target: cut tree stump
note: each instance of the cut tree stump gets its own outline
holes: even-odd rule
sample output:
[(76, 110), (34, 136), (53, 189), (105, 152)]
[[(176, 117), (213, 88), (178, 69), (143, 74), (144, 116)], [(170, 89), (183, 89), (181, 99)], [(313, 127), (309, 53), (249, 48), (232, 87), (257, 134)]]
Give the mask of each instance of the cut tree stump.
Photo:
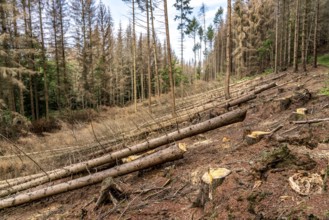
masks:
[(30, 202), (50, 196), (73, 190), (100, 182), (109, 177), (115, 177), (124, 175), (140, 170), (147, 168), (170, 161), (182, 158), (185, 151), (178, 147), (178, 144), (152, 154), (136, 160), (129, 163), (123, 164), (113, 168), (93, 174), (83, 177), (66, 182), (33, 191), (31, 192), (18, 194), (8, 198), (0, 200), (0, 209), (14, 206)]
[(245, 136), (245, 140), (248, 145), (250, 145), (254, 144), (258, 142), (266, 136), (267, 136), (271, 137), (274, 133), (284, 127), (282, 126), (284, 125), (279, 125), (279, 126), (275, 128), (271, 131), (267, 132), (261, 131), (254, 131), (249, 134)]
[(96, 210), (104, 203), (108, 200), (110, 200), (115, 206), (118, 204), (118, 200), (120, 200), (124, 198), (122, 197), (126, 197), (124, 191), (119, 185), (113, 178), (114, 177), (108, 177), (103, 180), (102, 183), (99, 197), (96, 203), (96, 205), (94, 209)]

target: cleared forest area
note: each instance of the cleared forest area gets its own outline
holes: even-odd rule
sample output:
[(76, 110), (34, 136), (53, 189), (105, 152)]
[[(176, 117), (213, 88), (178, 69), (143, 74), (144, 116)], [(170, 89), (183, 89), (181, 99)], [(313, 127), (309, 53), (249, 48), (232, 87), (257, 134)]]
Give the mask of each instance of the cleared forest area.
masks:
[[(28, 215), (32, 218), (66, 218), (73, 219), (83, 217), (87, 219), (101, 218), (106, 219), (119, 218), (146, 219), (178, 217), (184, 219), (214, 217), (218, 219), (225, 219), (232, 215), (238, 218), (242, 216), (252, 218), (259, 215), (267, 219), (285, 216), (306, 218), (312, 214), (320, 219), (327, 217), (326, 208), (317, 204), (324, 204), (327, 200), (328, 145), (328, 96), (322, 93), (325, 83), (328, 79), (328, 69), (320, 66), (301, 76), (288, 71), (279, 75), (270, 75), (238, 83), (236, 93), (244, 93), (244, 97), (255, 95), (255, 91), (263, 90), (254, 97), (244, 100), (239, 96), (221, 104), (217, 104), (223, 94), (217, 99), (210, 95), (207, 103), (210, 107), (193, 113), (189, 119), (181, 122), (172, 121), (170, 127), (160, 127), (146, 133), (141, 127), (130, 142), (123, 143), (116, 139), (116, 151), (110, 140), (104, 141), (102, 145), (96, 142), (94, 148), (84, 152), (83, 148), (79, 149), (83, 156), (76, 154), (75, 158), (94, 160), (112, 155), (125, 149), (136, 155), (132, 149), (144, 140), (146, 148), (140, 151), (149, 151), (157, 139), (164, 135), (165, 144), (175, 141), (177, 146), (184, 145), (186, 149), (183, 159), (157, 166), (147, 163), (152, 167), (128, 174), (118, 177), (109, 174), (102, 177), (114, 176), (116, 182), (123, 190), (125, 197), (118, 200), (115, 206), (107, 199), (96, 206), (96, 201), (105, 182), (69, 192), (65, 188), (63, 193), (47, 201), (41, 200), (14, 208), (5, 209), (0, 212), (7, 219), (13, 219)], [(92, 179), (94, 174), (110, 171), (110, 163), (106, 166), (98, 164), (95, 168), (88, 161), (76, 175), (73, 171), (57, 179), (47, 183), (52, 176), (61, 173), (60, 169), (48, 172), (48, 176), (42, 172), (22, 179), (18, 178), (1, 182), (1, 194), (4, 196), (19, 190), (25, 184), (27, 190), (2, 199), (0, 203), (2, 207), (19, 202), (24, 194), (31, 200), (33, 192), (45, 192), (42, 187), (49, 187), (48, 192), (66, 182), (73, 186), (82, 176)], [(208, 124), (203, 132), (180, 137), (192, 127), (217, 118), (216, 114), (224, 117), (230, 112), (234, 115), (238, 109), (247, 110), (246, 118), (241, 122), (206, 132), (215, 128)], [(209, 190), (200, 179), (203, 174), (208, 172), (210, 168), (226, 168), (232, 172), (220, 182), (219, 186), (213, 187), (211, 200), (209, 196)], [(309, 185), (300, 185), (302, 191), (308, 195), (294, 190), (289, 183), (289, 177), (298, 173), (305, 178), (316, 173), (323, 178), (322, 182), (314, 182), (310, 179), (304, 179)], [(138, 157), (127, 157), (124, 164), (116, 167), (127, 166), (131, 163), (139, 163), (148, 159), (155, 152), (150, 152)], [(150, 119), (149, 123), (164, 124), (170, 122), (160, 113), (161, 117)], [(204, 97), (213, 92), (191, 96), (193, 103), (204, 102)], [(159, 153), (168, 147), (163, 146), (155, 151)], [(53, 152), (48, 155), (66, 154), (66, 152)], [(238, 106), (228, 104), (240, 99)], [(31, 188), (33, 180), (38, 188)], [(185, 114), (192, 110), (187, 105)], [(21, 159), (28, 160), (27, 156), (21, 155)], [(73, 164), (64, 169), (68, 171), (70, 166), (78, 166)], [(306, 108), (304, 113), (297, 110)], [(185, 210), (189, 210), (190, 215), (186, 215)], [(261, 131), (258, 137), (255, 131)], [(174, 147), (170, 143), (168, 150)], [(33, 213), (35, 209), (39, 210), (37, 214)], [(42, 179), (46, 180), (41, 187)], [(315, 123), (314, 119), (322, 119)], [(234, 120), (239, 120), (236, 114)], [(172, 138), (169, 135), (179, 135)], [(305, 205), (310, 208), (304, 210)], [(274, 83), (275, 86), (267, 86)]]
[[(113, 3), (91, 0), (0, 0), (0, 219), (325, 219), (329, 218), (328, 198), (329, 152), (329, 25), (329, 2), (324, 0), (269, 1), (255, 0), (228, 0), (223, 4), (201, 3), (194, 0), (128, 0), (120, 1), (129, 12), (126, 17), (129, 21), (126, 27), (112, 17), (111, 7), (117, 8)], [(171, 39), (170, 32), (177, 29), (180, 39)], [(174, 47), (173, 41), (177, 41), (179, 48)], [(173, 30), (171, 19), (176, 26)]]

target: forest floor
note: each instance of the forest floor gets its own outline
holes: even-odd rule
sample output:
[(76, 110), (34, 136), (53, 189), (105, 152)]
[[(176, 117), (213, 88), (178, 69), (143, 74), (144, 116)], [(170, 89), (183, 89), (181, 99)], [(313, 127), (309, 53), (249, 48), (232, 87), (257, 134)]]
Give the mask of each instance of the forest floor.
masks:
[[(316, 69), (309, 68), (308, 73), (293, 73), (288, 70), (286, 75), (274, 81), (279, 85), (262, 93), (255, 99), (239, 106), (240, 108), (248, 110), (246, 119), (242, 122), (210, 131), (181, 141), (187, 145), (188, 150), (182, 159), (117, 178), (118, 182), (131, 192), (128, 197), (121, 201), (115, 206), (108, 202), (95, 211), (95, 202), (100, 192), (100, 184), (93, 185), (16, 207), (0, 210), (0, 219), (142, 219), (289, 219), (329, 219), (329, 197), (327, 176), (329, 172), (329, 122), (295, 124), (291, 121), (329, 118), (329, 95), (322, 94), (329, 81), (329, 69), (322, 66)], [(198, 207), (196, 201), (200, 193), (200, 177), (210, 168), (226, 168), (232, 171), (213, 192), (212, 200), (207, 198), (202, 207)], [(302, 195), (293, 190), (287, 179), (297, 173), (304, 177), (313, 174), (319, 174), (325, 184), (319, 186), (310, 182), (311, 189), (307, 195)], [(253, 131), (269, 131), (281, 125), (281, 129), (253, 143), (246, 143), (245, 135)], [(297, 108), (307, 108), (307, 115), (294, 114)]]

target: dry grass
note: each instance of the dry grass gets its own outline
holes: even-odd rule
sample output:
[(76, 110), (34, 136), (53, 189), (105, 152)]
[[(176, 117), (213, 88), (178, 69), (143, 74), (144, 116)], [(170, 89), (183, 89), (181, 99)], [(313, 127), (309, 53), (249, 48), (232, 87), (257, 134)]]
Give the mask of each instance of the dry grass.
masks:
[[(63, 121), (59, 122), (60, 131), (51, 133), (43, 132), (41, 136), (39, 135), (30, 134), (17, 140), (16, 145), (30, 156), (23, 155), (21, 152), (18, 158), (17, 151), (3, 150), (0, 152), (7, 157), (0, 157), (0, 179), (12, 178), (18, 176), (40, 172), (40, 169), (29, 157), (36, 161), (42, 169), (49, 170), (80, 161), (84, 159), (87, 153), (100, 149), (99, 142), (118, 140), (127, 144), (131, 144), (139, 140), (135, 135), (145, 131), (148, 138), (157, 135), (157, 132), (161, 132), (161, 123), (172, 118), (171, 113), (170, 94), (166, 94), (159, 97), (152, 97), (152, 113), (149, 112), (148, 99), (138, 103), (137, 112), (135, 112), (133, 104), (124, 108), (114, 107), (102, 107), (97, 114), (93, 111), (79, 111), (76, 116), (66, 114)], [(176, 101), (178, 115), (187, 113), (188, 108), (191, 113), (195, 107), (204, 105), (205, 103), (217, 100), (223, 95), (223, 90), (219, 83), (209, 83), (199, 81), (190, 87), (183, 90), (179, 88), (177, 90), (178, 97)], [(260, 83), (260, 79), (250, 82), (246, 81), (232, 87), (232, 92), (234, 96), (238, 96), (241, 89), (247, 89)], [(1, 149), (8, 149), (12, 148), (12, 143), (0, 142)], [(159, 131), (148, 130), (152, 124), (159, 128)]]

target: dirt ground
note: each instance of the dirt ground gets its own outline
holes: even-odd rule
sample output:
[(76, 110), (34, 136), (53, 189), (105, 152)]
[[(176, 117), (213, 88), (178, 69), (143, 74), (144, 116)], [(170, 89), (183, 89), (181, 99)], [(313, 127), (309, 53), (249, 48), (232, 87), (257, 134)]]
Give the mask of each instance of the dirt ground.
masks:
[[(87, 187), (16, 207), (0, 210), (0, 219), (130, 219), (134, 220), (157, 219), (302, 219), (329, 219), (329, 197), (327, 176), (329, 171), (328, 165), (329, 155), (329, 121), (310, 124), (295, 124), (291, 121), (329, 118), (329, 96), (320, 95), (319, 91), (329, 79), (329, 70), (323, 67), (317, 69), (312, 69), (307, 73), (293, 73), (288, 71), (286, 76), (274, 82), (280, 85), (262, 93), (255, 99), (238, 107), (248, 110), (246, 119), (242, 122), (218, 129), (179, 141), (187, 145), (188, 150), (182, 159), (145, 170), (133, 173), (116, 179), (127, 192), (126, 197), (115, 206), (108, 202), (95, 210), (95, 203), (99, 194), (100, 184)], [(296, 173), (307, 174), (319, 174), (324, 183), (321, 187), (321, 192), (316, 193), (312, 184), (310, 194), (302, 195), (293, 190), (290, 185), (288, 179)], [(203, 189), (200, 177), (210, 168), (226, 168), (232, 171), (213, 191), (212, 201), (208, 196), (208, 192)], [(253, 131), (270, 131), (282, 125), (280, 130), (257, 140), (251, 143), (246, 140), (246, 135)], [(307, 115), (294, 114), (297, 108), (307, 108)], [(198, 201), (201, 195), (203, 202)]]

